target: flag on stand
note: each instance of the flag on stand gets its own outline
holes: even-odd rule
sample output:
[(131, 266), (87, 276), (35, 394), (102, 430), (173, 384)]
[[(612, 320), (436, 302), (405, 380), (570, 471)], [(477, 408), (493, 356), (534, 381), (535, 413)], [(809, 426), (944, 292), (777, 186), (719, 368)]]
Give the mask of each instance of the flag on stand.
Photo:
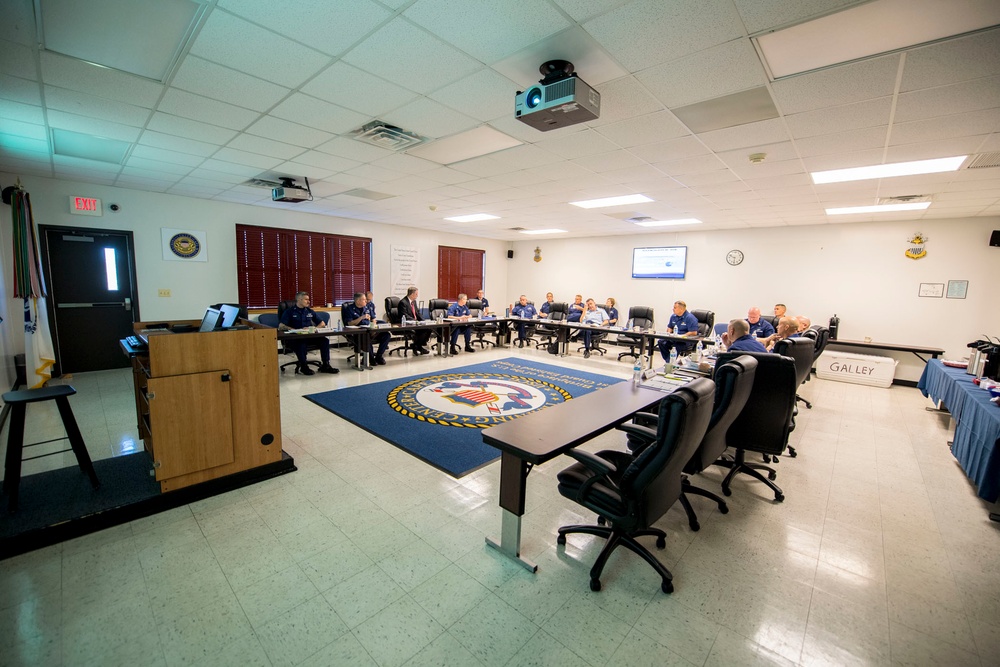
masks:
[(39, 263), (37, 237), (28, 193), (19, 188), (12, 195), (11, 201), (13, 232), (14, 298), (23, 298), (24, 311), (25, 353), (27, 386), (31, 388), (41, 388), (51, 377), (50, 369), (56, 363), (45, 303), (45, 286)]

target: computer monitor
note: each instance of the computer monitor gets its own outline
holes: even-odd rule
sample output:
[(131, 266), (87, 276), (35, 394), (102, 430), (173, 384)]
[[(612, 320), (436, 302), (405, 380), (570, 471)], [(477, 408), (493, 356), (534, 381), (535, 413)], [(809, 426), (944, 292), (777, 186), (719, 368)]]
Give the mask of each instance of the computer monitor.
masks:
[(219, 326), (222, 328), (228, 328), (234, 325), (238, 317), (240, 311), (239, 307), (228, 304), (220, 304), (220, 310), (222, 314), (222, 319)]
[(220, 310), (208, 307), (198, 330), (200, 332), (212, 332), (218, 325), (222, 316), (222, 314)]

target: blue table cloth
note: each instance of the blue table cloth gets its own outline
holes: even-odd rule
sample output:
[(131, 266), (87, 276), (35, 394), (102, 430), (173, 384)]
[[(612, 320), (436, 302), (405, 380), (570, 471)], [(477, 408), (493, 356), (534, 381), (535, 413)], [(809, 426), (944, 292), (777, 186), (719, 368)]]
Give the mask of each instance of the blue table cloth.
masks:
[(957, 423), (952, 448), (952, 452), (970, 479), (977, 485), (979, 497), (994, 503), (1000, 496), (1000, 407), (990, 402), (990, 393), (973, 384), (973, 377), (960, 368), (944, 367), (940, 360), (933, 359), (927, 363), (917, 386), (923, 395), (942, 402)]

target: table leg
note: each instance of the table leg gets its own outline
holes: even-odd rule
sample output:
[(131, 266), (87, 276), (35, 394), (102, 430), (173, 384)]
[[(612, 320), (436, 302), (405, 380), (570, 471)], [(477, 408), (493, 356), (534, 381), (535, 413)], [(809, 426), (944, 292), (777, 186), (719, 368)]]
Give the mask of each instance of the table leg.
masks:
[(486, 541), (487, 545), (501, 552), (531, 572), (537, 572), (537, 565), (520, 556), (521, 518), (524, 513), (526, 483), (529, 470), (527, 462), (508, 452), (503, 452), (501, 458), (500, 505), (502, 509), (502, 517), (501, 534), (499, 542), (487, 536)]
[(570, 326), (564, 326), (560, 328), (558, 337), (560, 357), (564, 357), (568, 355), (568, 350), (570, 335)]

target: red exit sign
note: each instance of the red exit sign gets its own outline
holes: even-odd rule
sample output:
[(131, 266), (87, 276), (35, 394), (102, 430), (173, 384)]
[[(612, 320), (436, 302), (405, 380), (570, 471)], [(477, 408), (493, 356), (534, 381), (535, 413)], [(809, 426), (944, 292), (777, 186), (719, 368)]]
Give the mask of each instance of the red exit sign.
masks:
[(79, 215), (102, 216), (103, 212), (102, 203), (100, 199), (80, 196), (70, 196), (70, 213)]

